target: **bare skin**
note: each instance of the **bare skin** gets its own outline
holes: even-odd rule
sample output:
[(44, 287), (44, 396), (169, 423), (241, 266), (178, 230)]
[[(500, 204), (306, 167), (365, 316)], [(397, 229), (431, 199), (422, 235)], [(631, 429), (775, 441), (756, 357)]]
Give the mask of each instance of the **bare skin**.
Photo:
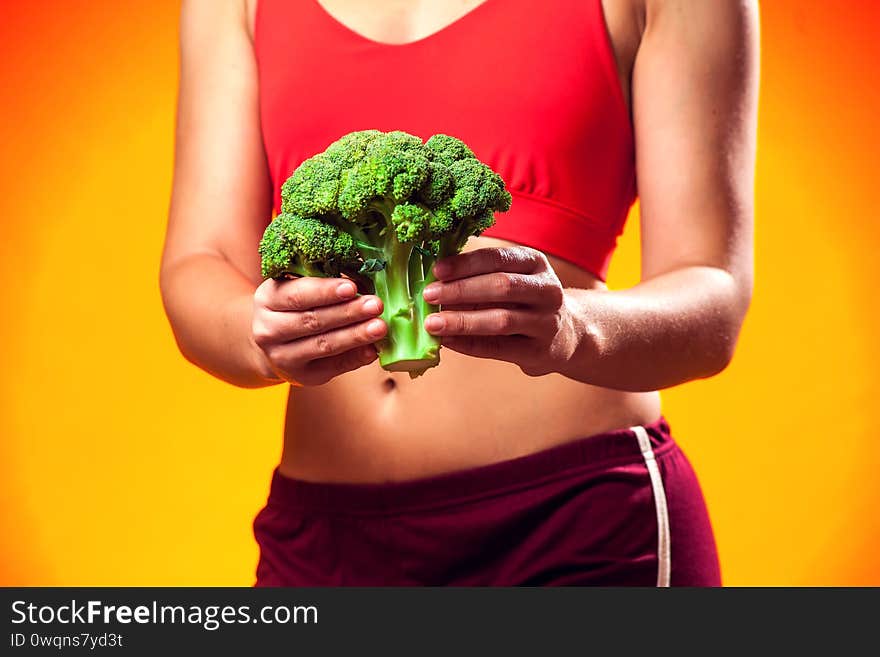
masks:
[[(385, 334), (376, 297), (355, 298), (353, 287), (338, 280), (260, 281), (256, 245), (271, 213), (271, 188), (259, 131), (256, 71), (252, 47), (255, 0), (187, 0), (180, 19), (182, 60), (174, 189), (160, 282), (165, 306), (183, 355), (205, 370), (236, 385), (254, 387), (297, 381), (304, 386), (291, 389), (280, 470), (285, 475), (316, 481), (388, 481), (408, 479), (500, 461), (610, 429), (646, 423), (660, 416), (658, 389), (717, 374), (729, 364), (751, 295), (753, 190), (758, 41), (757, 6), (753, 0), (713, 3), (696, 0), (607, 0), (603, 3), (624, 93), (633, 117), (642, 218), (642, 282), (631, 289), (611, 292), (589, 272), (531, 249), (487, 238), (472, 239), (465, 253), (443, 262), (436, 272), (440, 281), (425, 292), (445, 310), (427, 319), (428, 329), (443, 337), (442, 365), (416, 380), (379, 369), (372, 344)], [(327, 12), (352, 29), (378, 42), (403, 43), (427, 36), (472, 10), (481, 0), (439, 3), (422, 0), (321, 0)]]

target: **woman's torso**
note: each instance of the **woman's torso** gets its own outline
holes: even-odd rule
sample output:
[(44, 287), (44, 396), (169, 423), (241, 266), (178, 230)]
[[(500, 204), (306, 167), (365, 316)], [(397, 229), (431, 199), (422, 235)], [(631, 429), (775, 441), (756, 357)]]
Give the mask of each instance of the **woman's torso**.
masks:
[[(414, 381), (405, 374), (384, 372), (376, 363), (340, 377), (321, 387), (292, 389), (289, 399), (280, 472), (291, 477), (320, 481), (385, 481), (415, 478), (510, 459), (580, 437), (635, 424), (645, 424), (659, 417), (660, 407), (658, 393), (630, 393), (589, 386), (558, 375), (527, 377), (513, 364), (464, 356), (445, 348), (440, 365)], [(361, 34), (365, 47), (376, 41), (400, 43), (432, 39), (432, 33), (455, 37), (449, 23), (481, 19), (468, 13), (483, 3), (478, 0), (466, 0), (461, 3), (426, 3), (423, 11), (416, 2), (388, 2), (384, 12), (373, 2), (367, 15), (361, 9), (365, 0), (323, 0), (323, 6), (305, 4), (306, 10), (323, 12), (327, 29), (340, 28)], [(640, 33), (635, 5), (638, 0), (607, 0), (602, 3), (620, 83), (628, 104), (628, 81)], [(599, 276), (547, 253), (561, 281), (567, 287), (605, 289)], [(505, 245), (512, 242), (492, 237), (473, 238), (466, 249)], [(517, 47), (510, 44), (496, 43), (497, 48)]]

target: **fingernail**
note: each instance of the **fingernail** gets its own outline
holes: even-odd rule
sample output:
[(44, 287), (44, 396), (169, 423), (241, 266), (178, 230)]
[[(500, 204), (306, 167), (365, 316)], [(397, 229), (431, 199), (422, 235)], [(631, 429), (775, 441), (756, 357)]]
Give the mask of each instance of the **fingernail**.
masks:
[(435, 264), (433, 268), (434, 275), (439, 278), (443, 278), (451, 273), (451, 267), (445, 262), (442, 261)]
[(357, 293), (355, 286), (351, 283), (347, 282), (339, 285), (336, 290), (339, 297), (344, 299), (353, 297)]
[(445, 321), (441, 316), (437, 315), (429, 315), (425, 321), (425, 327), (427, 331), (434, 332), (441, 331), (445, 326)]
[(373, 298), (368, 298), (364, 303), (363, 307), (365, 311), (370, 314), (378, 314), (380, 311), (380, 306), (377, 300)]
[(424, 289), (423, 295), (426, 301), (431, 302), (438, 302), (440, 295), (440, 286), (435, 284), (431, 284)]
[(376, 319), (378, 320), (373, 320), (368, 323), (366, 329), (368, 334), (374, 337), (378, 337), (382, 336), (385, 332), (385, 325), (383, 321)]

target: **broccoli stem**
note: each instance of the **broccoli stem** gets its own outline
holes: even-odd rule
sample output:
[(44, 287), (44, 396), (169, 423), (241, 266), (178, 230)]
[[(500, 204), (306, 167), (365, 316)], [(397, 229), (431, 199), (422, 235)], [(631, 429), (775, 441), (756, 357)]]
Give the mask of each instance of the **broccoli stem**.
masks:
[[(423, 292), (426, 286), (436, 279), (433, 273), (433, 258), (426, 257), (414, 250), (411, 256), (410, 271), (411, 290), (414, 305), (413, 314), (413, 326), (419, 331), (419, 350), (426, 353), (433, 364), (428, 367), (439, 364), (439, 356), (440, 342), (439, 338), (428, 333), (424, 328), (425, 319), (430, 314), (439, 310), (439, 306), (429, 303), (424, 299)], [(413, 379), (423, 373), (426, 368), (410, 374)]]
[(375, 273), (373, 277), (377, 295), (383, 299), (384, 307), (382, 317), (388, 326), (388, 333), (379, 345), (379, 359), (382, 367), (391, 371), (408, 371), (413, 378), (439, 363), (439, 340), (424, 330), (424, 318), (435, 308), (423, 300), (422, 292), (429, 281), (423, 274), (421, 261), (412, 244), (402, 244), (395, 238), (390, 236), (384, 250), (386, 265), (384, 269)]

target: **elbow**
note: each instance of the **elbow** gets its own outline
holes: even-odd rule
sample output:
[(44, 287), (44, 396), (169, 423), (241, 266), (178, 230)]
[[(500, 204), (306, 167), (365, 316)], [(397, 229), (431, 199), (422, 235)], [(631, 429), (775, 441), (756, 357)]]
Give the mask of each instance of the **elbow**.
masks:
[(197, 352), (197, 340), (193, 340), (191, 335), (185, 329), (186, 323), (181, 300), (176, 292), (179, 286), (175, 285), (176, 277), (176, 267), (163, 261), (159, 271), (159, 290), (164, 312), (169, 324), (171, 332), (178, 350), (185, 360), (201, 369), (205, 369), (204, 365)]
[(732, 362), (735, 353), (738, 336), (726, 336), (717, 338), (711, 346), (706, 351), (703, 366), (703, 371), (698, 378), (711, 378), (721, 373), (727, 369)]
[(188, 353), (185, 342), (181, 338), (178, 324), (176, 321), (177, 315), (175, 308), (173, 289), (173, 269), (163, 262), (159, 271), (159, 290), (164, 312), (169, 324), (174, 338), (178, 348), (181, 353), (188, 361), (193, 362), (191, 357)]
[(733, 360), (739, 340), (742, 328), (746, 315), (751, 303), (752, 293), (751, 281), (740, 282), (736, 281), (728, 301), (715, 314), (714, 326), (710, 332), (710, 343), (705, 351), (706, 357), (705, 362), (706, 370), (701, 378), (708, 378), (719, 374), (728, 368)]
[[(198, 316), (194, 316), (193, 300), (182, 277), (181, 264), (163, 264), (159, 273), (159, 285), (162, 302), (178, 351), (186, 361), (220, 380), (241, 388), (260, 388), (281, 383), (260, 357), (255, 344), (241, 355), (229, 357), (230, 350), (223, 346), (218, 346), (215, 340), (207, 339)], [(223, 309), (212, 308), (222, 325), (229, 326), (232, 322), (222, 317)]]

